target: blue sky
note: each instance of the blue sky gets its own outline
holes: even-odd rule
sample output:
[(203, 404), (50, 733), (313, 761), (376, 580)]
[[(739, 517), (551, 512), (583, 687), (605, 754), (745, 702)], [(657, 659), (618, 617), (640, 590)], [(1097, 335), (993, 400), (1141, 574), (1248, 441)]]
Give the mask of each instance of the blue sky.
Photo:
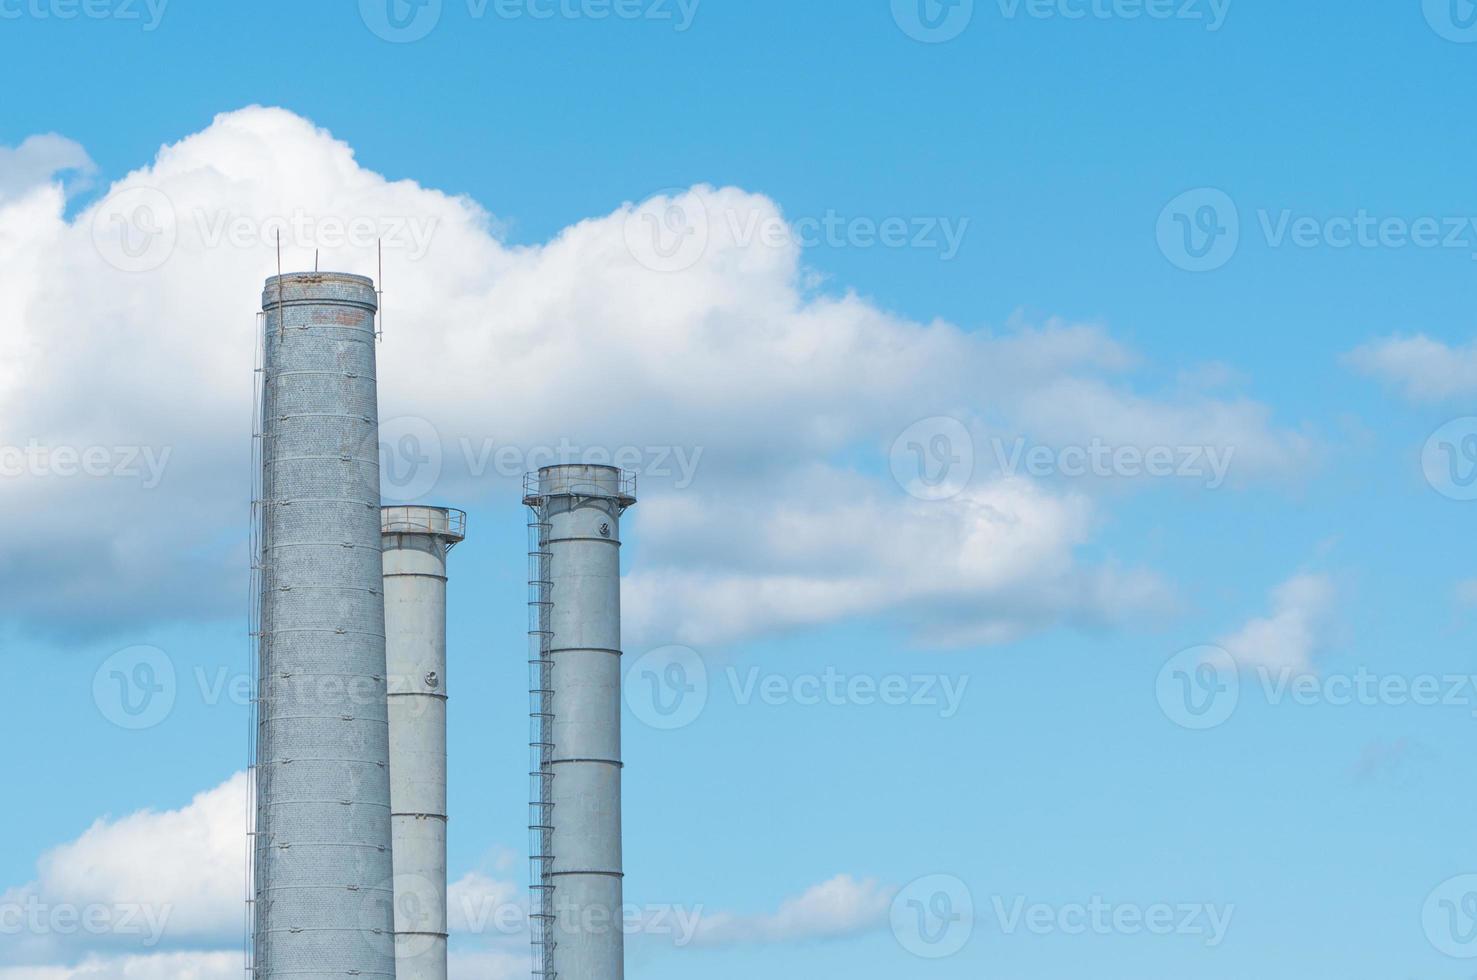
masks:
[[(124, 480), (60, 487), (33, 472), (0, 482), (8, 507), (0, 691), (10, 798), (0, 891), (48, 880), (41, 855), (76, 843), (96, 820), (182, 807), (244, 766), (247, 708), (196, 683), (241, 672), (246, 661), (243, 534), (249, 466), (250, 323), (270, 249), (191, 250), (131, 278), (72, 245), (130, 179), (165, 189), (185, 225), (188, 199), (257, 218), (276, 181), (315, 207), (440, 216), (433, 260), (390, 262), (385, 414), (431, 420), (447, 458), (429, 496), (470, 510), (471, 538), (452, 555), (452, 872), (522, 884), (525, 816), (524, 534), (516, 481), (466, 473), (462, 442), (702, 447), (696, 482), (651, 480), (628, 530), (629, 660), (673, 642), (695, 650), (709, 673), (706, 704), (690, 725), (663, 732), (627, 711), (627, 899), (724, 916), (710, 942), (676, 950), (656, 936), (632, 941), (631, 976), (934, 978), (1101, 976), (1452, 978), (1471, 975), (1463, 919), (1445, 927), (1438, 885), (1477, 870), (1463, 818), (1477, 801), (1460, 767), (1477, 700), (1417, 705), (1399, 692), (1424, 679), (1447, 691), (1469, 674), (1477, 591), (1466, 545), (1471, 419), (1450, 430), (1458, 479), (1442, 481), (1437, 429), (1474, 413), (1477, 228), (1465, 94), (1477, 65), (1466, 0), (1331, 6), (1232, 0), (1214, 31), (1209, 0), (1150, 5), (1175, 17), (1127, 16), (1142, 4), (976, 0), (944, 15), (953, 39), (929, 44), (909, 35), (908, 3), (701, 0), (683, 31), (677, 2), (597, 20), (578, 2), (550, 19), (448, 0), (426, 38), (397, 44), (376, 36), (354, 3), (218, 5), (100, 3), (105, 16), (62, 19), (60, 0), (0, 1), (0, 148), (53, 132), (81, 149), (0, 156), (0, 252), (57, 258), (0, 270), (20, 326), (0, 397), (0, 443), (173, 445), (178, 476), (145, 491)], [(1118, 906), (1235, 907), (1222, 942), (1188, 934), (1006, 932), (996, 903), (1071, 908), (1098, 898)], [(675, 273), (583, 265), (656, 193), (715, 216), (708, 253)], [(147, 731), (122, 731), (92, 695), (100, 664), (136, 644), (163, 650), (179, 679), (172, 712)], [(968, 888), (977, 923), (954, 956), (920, 959), (888, 923), (894, 893), (935, 874)], [(855, 230), (790, 251), (728, 240), (722, 216), (963, 228), (959, 249), (876, 246)], [(1231, 450), (1228, 479), (1070, 476), (1063, 451), (1092, 444)], [(976, 459), (968, 489), (939, 501), (893, 478), (905, 429), (936, 435), (957, 418)], [(1205, 643), (1230, 651), (1235, 714), (1207, 731), (1179, 725), (1169, 658)], [(928, 704), (794, 704), (794, 684), (826, 673), (964, 684), (956, 713)], [(9, 971), (137, 952), (125, 943), (64, 941), (0, 962), (3, 980), (82, 976)], [(556, 351), (592, 357), (551, 382), (523, 357), (552, 322), (567, 324)], [(1227, 249), (1202, 273), (1174, 236), (1207, 215)], [(999, 453), (1018, 441), (1051, 449), (1050, 471), (1003, 482)], [(782, 677), (786, 703), (741, 702), (728, 677)], [(216, 118), (252, 106), (281, 107), (354, 149), (352, 169), (311, 129), (269, 114)], [(167, 949), (232, 949), (210, 924), (169, 936)], [(1335, 703), (1362, 671), (1392, 685), (1365, 703)], [(854, 904), (791, 901), (843, 875)], [(968, 544), (979, 512), (1009, 515), (1002, 537)], [(48, 604), (25, 591), (38, 561), (58, 577)], [(355, 205), (319, 187), (368, 175)], [(410, 367), (422, 329), (445, 362)], [(72, 295), (118, 289), (100, 317)], [(734, 363), (729, 377), (702, 356), (704, 335)], [(434, 290), (460, 290), (456, 304), (416, 308)], [(43, 195), (64, 166), (77, 174), (53, 202)], [(1336, 246), (1367, 215), (1372, 242)], [(1310, 677), (1305, 704), (1274, 685)], [(464, 955), (503, 945), (461, 934)], [(1410, 241), (1423, 220), (1443, 244)], [(767, 373), (767, 356), (809, 351)]]

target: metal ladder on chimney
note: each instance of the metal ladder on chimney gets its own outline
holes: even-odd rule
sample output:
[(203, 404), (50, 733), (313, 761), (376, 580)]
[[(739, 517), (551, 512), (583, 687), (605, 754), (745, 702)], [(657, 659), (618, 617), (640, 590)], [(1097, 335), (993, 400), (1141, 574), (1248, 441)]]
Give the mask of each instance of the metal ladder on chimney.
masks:
[(552, 647), (552, 605), (548, 524), (542, 503), (529, 506), (529, 652), (530, 686), (530, 924), (534, 978), (555, 980), (552, 955), (555, 944), (554, 931), (552, 782), (554, 777)]

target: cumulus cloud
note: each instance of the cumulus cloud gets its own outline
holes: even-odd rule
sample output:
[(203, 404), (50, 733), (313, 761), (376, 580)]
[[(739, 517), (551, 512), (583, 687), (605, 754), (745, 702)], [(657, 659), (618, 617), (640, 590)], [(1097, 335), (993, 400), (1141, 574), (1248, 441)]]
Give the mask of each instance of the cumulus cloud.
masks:
[(1080, 567), (1073, 552), (1091, 536), (1094, 507), (1085, 495), (1053, 494), (1025, 479), (1002, 479), (968, 489), (947, 501), (924, 501), (885, 492), (861, 476), (816, 468), (775, 489), (773, 500), (762, 494), (737, 499), (688, 493), (649, 501), (640, 529), (642, 544), (662, 556), (628, 576), (624, 595), (626, 628), (634, 643), (675, 641), (696, 646), (723, 643), (752, 634), (855, 617), (896, 614), (911, 619), (927, 641), (948, 644), (1002, 641), (1064, 616), (1091, 625), (1171, 603), (1170, 588), (1150, 572)]
[[(50, 850), (39, 859), (37, 880), (0, 892), (0, 980), (204, 980), (241, 975), (242, 953), (207, 950), (239, 945), (245, 926), (245, 862), (246, 773), (239, 773), (175, 810), (144, 810), (119, 818), (101, 818), (74, 840)], [(451, 883), (448, 892), (449, 925), (454, 934), (509, 947), (454, 953), (452, 975), (464, 978), (527, 975), (526, 911), (523, 886), (474, 871)], [(98, 916), (99, 928), (80, 928), (54, 916), (58, 913)]]
[(1391, 336), (1359, 347), (1347, 356), (1349, 363), (1362, 372), (1394, 388), (1411, 401), (1436, 402), (1477, 394), (1477, 343), (1454, 346), (1421, 334), (1411, 336)]
[(448, 958), (448, 975), (451, 980), (523, 980), (530, 975), (532, 968), (531, 958), (525, 954), (500, 951), (462, 952), (452, 951)]
[(1322, 634), (1331, 614), (1336, 594), (1335, 586), (1327, 576), (1303, 573), (1283, 583), (1271, 592), (1271, 615), (1251, 620), (1231, 635), (1219, 641), (1218, 645), (1226, 649), (1243, 669), (1267, 669), (1275, 672), (1286, 671), (1300, 674), (1313, 672), (1312, 658), (1324, 638)]
[(72, 966), (42, 966), (0, 967), (0, 980), (239, 980), (245, 969), (244, 955), (239, 952), (182, 952), (110, 957), (91, 956)]
[(1018, 415), (1036, 438), (1049, 444), (1086, 446), (1095, 439), (1110, 447), (1132, 447), (1145, 452), (1156, 448), (1177, 451), (1184, 449), (1203, 450), (1225, 460), (1230, 481), (1241, 485), (1262, 477), (1307, 475), (1314, 464), (1313, 439), (1305, 433), (1276, 430), (1268, 407), (1246, 398), (1214, 398), (1192, 391), (1172, 400), (1139, 395), (1098, 378), (1062, 377), (1035, 388), (1023, 398)]
[[(0, 967), (0, 980), (238, 980), (243, 974), (245, 961), (242, 952), (183, 952), (113, 957), (89, 957), (72, 966)], [(527, 956), (510, 952), (485, 951), (481, 952), (453, 952), (448, 959), (448, 974), (451, 980), (522, 980), (528, 976), (532, 961)]]
[[(119, 818), (101, 818), (74, 840), (46, 852), (38, 859), (36, 880), (0, 895), (0, 909), (19, 926), (5, 958), (41, 961), (81, 945), (155, 949), (239, 939), (245, 919), (245, 853), (246, 775), (240, 772), (221, 785), (201, 793), (184, 806), (173, 810), (145, 810)], [(123, 970), (116, 975), (148, 977), (153, 959), (103, 959), (76, 969)], [(74, 911), (83, 924), (57, 917)]]
[(39, 134), (28, 138), (16, 148), (0, 146), (0, 202), (19, 196), (38, 187), (51, 184), (54, 178), (62, 174), (84, 179), (96, 170), (95, 164), (82, 146), (74, 141), (56, 134)]
[(785, 900), (775, 912), (755, 915), (720, 913), (703, 916), (694, 939), (694, 945), (768, 944), (839, 938), (869, 931), (885, 925), (897, 890), (870, 878), (859, 879), (843, 874), (807, 889), (804, 893)]
[[(211, 980), (241, 972), (241, 952), (223, 949), (238, 944), (244, 924), (244, 822), (247, 789), (246, 774), (239, 774), (174, 810), (145, 810), (120, 818), (100, 818), (79, 837), (42, 855), (36, 880), (0, 894), (0, 920), (7, 942), (0, 950), (0, 980)], [(840, 875), (781, 902), (773, 913), (710, 912), (701, 907), (658, 915), (648, 906), (634, 922), (634, 933), (665, 943), (717, 946), (747, 943), (778, 943), (841, 937), (870, 930), (885, 922), (895, 889), (873, 880)], [(527, 910), (523, 885), (473, 871), (452, 882), (448, 890), (448, 919), (453, 938), (450, 973), (456, 978), (522, 976), (527, 972)], [(84, 917), (90, 907), (108, 911), (111, 926), (120, 923), (118, 912), (143, 908), (138, 925), (159, 930), (145, 936), (132, 927), (109, 930), (49, 929), (43, 924), (54, 909), (73, 909)]]
[(501, 935), (523, 937), (527, 927), (525, 893), (523, 887), (510, 881), (497, 879), (479, 872), (471, 872), (448, 884), (447, 905), (448, 925), (451, 933), (466, 933), (487, 936)]
[[(0, 283), (16, 322), (0, 333), (0, 462), (14, 478), (0, 480), (0, 616), (36, 628), (103, 630), (164, 619), (240, 616), (246, 578), (255, 311), (280, 233), (286, 266), (373, 272), (376, 238), (385, 241), (386, 310), (379, 372), (388, 495), (467, 502), (518, 499), (516, 483), (494, 477), (546, 462), (561, 445), (590, 460), (632, 448), (648, 499), (632, 518), (640, 535), (680, 486), (720, 513), (762, 498), (779, 512), (802, 516), (817, 503), (796, 470), (869, 483), (853, 493), (877, 537), (900, 536), (905, 545), (857, 547), (831, 519), (818, 525), (824, 542), (875, 564), (852, 575), (827, 574), (802, 555), (753, 566), (738, 572), (717, 552), (700, 566), (646, 545), (634, 584), (692, 573), (691, 601), (712, 607), (728, 636), (828, 621), (860, 606), (844, 589), (891, 597), (884, 608), (915, 619), (933, 601), (957, 610), (961, 592), (907, 549), (943, 543), (942, 564), (960, 567), (984, 615), (965, 616), (955, 637), (1011, 635), (1023, 627), (1103, 617), (1125, 590), (1137, 597), (1155, 590), (1148, 576), (1077, 564), (1071, 548), (1087, 542), (1097, 505), (1079, 494), (980, 481), (955, 501), (923, 514), (886, 474), (891, 443), (916, 420), (950, 415), (971, 428), (1079, 443), (1095, 435), (1133, 445), (1232, 444), (1245, 475), (1295, 471), (1304, 464), (1305, 438), (1276, 428), (1262, 405), (1180, 392), (1151, 397), (1133, 389), (1137, 357), (1097, 325), (1013, 323), (997, 333), (908, 320), (853, 294), (816, 293), (794, 236), (751, 240), (742, 229), (783, 217), (773, 200), (734, 188), (700, 187), (581, 221), (540, 245), (511, 246), (479, 203), (373, 173), (340, 141), (284, 109), (251, 108), (221, 115), (206, 129), (168, 146), (72, 219), (61, 184), (30, 178), (0, 202)], [(1017, 615), (993, 615), (1019, 596), (1007, 580), (1021, 567), (1040, 586)], [(80, 165), (78, 154), (53, 145), (46, 166)], [(698, 464), (669, 479), (659, 474), (676, 457)], [(41, 524), (25, 517), (43, 506), (68, 520)], [(923, 581), (905, 581), (886, 563), (899, 561)], [(1011, 549), (1003, 559), (979, 551), (986, 542)], [(667, 246), (650, 235), (686, 231)], [(950, 526), (970, 543), (945, 542)]]

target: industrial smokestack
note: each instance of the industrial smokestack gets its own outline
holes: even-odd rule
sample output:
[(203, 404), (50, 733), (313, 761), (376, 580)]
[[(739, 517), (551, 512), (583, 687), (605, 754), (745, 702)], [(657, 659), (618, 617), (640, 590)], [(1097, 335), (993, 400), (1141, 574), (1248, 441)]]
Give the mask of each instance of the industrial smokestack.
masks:
[(527, 480), (525, 502), (531, 509), (531, 576), (534, 751), (532, 832), (534, 973), (548, 980), (621, 980), (623, 976), (621, 801), (621, 757), (620, 516), (636, 502), (634, 480), (613, 466), (561, 465), (544, 468)]
[(395, 899), (395, 951), (397, 980), (447, 980), (447, 712), (446, 593), (448, 552), (465, 537), (465, 512), (425, 506), (386, 506), (382, 511), (384, 597), (387, 653)]
[(256, 628), (258, 669), (252, 898), (252, 970), (258, 980), (325, 980), (347, 976), (394, 978), (390, 787), (378, 459), (374, 281), (337, 273), (298, 273), (268, 279), (264, 293), (260, 444), (261, 484), (257, 505), (259, 607)]

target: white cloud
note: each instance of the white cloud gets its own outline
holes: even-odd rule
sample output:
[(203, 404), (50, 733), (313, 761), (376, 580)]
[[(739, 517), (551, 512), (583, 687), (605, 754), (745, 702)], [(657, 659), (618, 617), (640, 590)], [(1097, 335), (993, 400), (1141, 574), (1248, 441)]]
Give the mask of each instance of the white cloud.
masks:
[(1477, 607), (1477, 579), (1468, 579), (1458, 582), (1454, 589), (1454, 596), (1458, 605), (1463, 609)]
[(716, 945), (785, 943), (845, 937), (883, 927), (888, 920), (889, 910), (898, 889), (883, 885), (874, 879), (857, 879), (849, 875), (840, 875), (807, 889), (803, 894), (785, 900), (774, 913), (747, 916), (730, 913), (718, 913), (701, 917), (694, 945)]
[[(74, 840), (44, 853), (37, 862), (37, 880), (0, 895), (0, 905), (22, 924), (10, 954), (43, 960), (84, 943), (152, 949), (205, 940), (237, 940), (245, 923), (245, 861), (246, 775), (240, 772), (216, 788), (200, 793), (184, 807), (168, 811), (144, 810), (118, 819), (101, 818)], [(77, 927), (55, 916), (61, 914), (95, 917), (91, 926)], [(106, 969), (144, 969), (144, 961), (105, 961)]]
[[(50, 850), (39, 859), (36, 881), (0, 893), (0, 920), (5, 928), (0, 964), (0, 980), (214, 980), (219, 976), (240, 977), (241, 953), (178, 951), (183, 946), (238, 944), (245, 928), (245, 844), (247, 779), (240, 772), (221, 785), (197, 795), (189, 804), (174, 810), (144, 810), (118, 819), (101, 818), (74, 840)], [(449, 884), (448, 911), (452, 933), (473, 935), (511, 947), (454, 955), (454, 976), (500, 977), (527, 974), (525, 893), (523, 886), (474, 871)], [(108, 917), (108, 930), (56, 929), (51, 923), (56, 909), (99, 910)], [(104, 955), (103, 947), (113, 950), (148, 948), (143, 955)], [(70, 961), (92, 951), (75, 966), (39, 965)], [(507, 853), (497, 849), (493, 858), (501, 866)]]
[[(0, 894), (7, 939), (0, 951), (0, 980), (209, 980), (241, 973), (240, 952), (201, 952), (189, 947), (225, 946), (239, 941), (244, 927), (244, 848), (246, 776), (238, 774), (176, 810), (145, 810), (117, 819), (100, 819), (76, 839), (49, 851), (38, 861), (38, 880)], [(841, 875), (782, 902), (776, 912), (756, 915), (668, 909), (659, 917), (647, 907), (635, 931), (664, 941), (708, 945), (787, 942), (843, 936), (872, 929), (885, 921), (894, 890), (873, 880)], [(448, 887), (448, 916), (454, 944), (476, 943), (479, 948), (452, 948), (452, 974), (456, 978), (522, 976), (528, 971), (526, 891), (520, 884), (472, 871)], [(107, 933), (29, 929), (24, 920), (19, 935), (13, 928), (16, 915), (48, 917), (55, 908), (85, 910), (96, 907), (116, 913), (143, 908), (136, 924), (158, 935), (127, 929)]]
[(448, 924), (451, 933), (465, 933), (491, 937), (500, 936), (525, 937), (527, 928), (527, 909), (523, 887), (512, 882), (496, 879), (479, 872), (472, 872), (448, 884), (447, 905)]
[(465, 952), (453, 951), (448, 956), (448, 975), (451, 980), (525, 980), (530, 974), (532, 967), (531, 958), (525, 954), (501, 951)]
[(1348, 361), (1359, 370), (1397, 389), (1408, 399), (1419, 402), (1436, 402), (1477, 393), (1477, 343), (1453, 346), (1420, 334), (1412, 336), (1392, 336), (1361, 346), (1347, 356)]
[(51, 183), (56, 175), (69, 172), (84, 178), (95, 171), (95, 165), (83, 147), (76, 142), (56, 134), (40, 134), (28, 138), (16, 148), (0, 146), (0, 203)]
[(1141, 396), (1100, 379), (1067, 376), (1040, 385), (1024, 396), (1018, 414), (1036, 438), (1051, 444), (1083, 446), (1096, 439), (1111, 447), (1129, 446), (1141, 449), (1190, 447), (1212, 450), (1230, 460), (1228, 471), (1232, 482), (1242, 485), (1260, 477), (1309, 475), (1315, 461), (1312, 438), (1306, 434), (1275, 430), (1268, 407), (1248, 399), (1221, 399), (1191, 392), (1170, 400)]
[(40, 966), (0, 967), (0, 980), (240, 980), (244, 972), (244, 958), (241, 952), (184, 952), (112, 957), (88, 957), (74, 966)]
[(1324, 575), (1303, 574), (1286, 581), (1273, 590), (1271, 597), (1272, 612), (1269, 616), (1251, 620), (1233, 634), (1219, 641), (1218, 645), (1226, 649), (1243, 669), (1264, 668), (1273, 671), (1288, 671), (1301, 674), (1313, 672), (1312, 657), (1324, 640), (1323, 633), (1333, 607), (1336, 592), (1332, 581)]
[[(801, 515), (817, 506), (795, 468), (850, 481), (842, 466), (885, 474), (891, 441), (917, 419), (952, 414), (972, 427), (1081, 443), (1093, 435), (1134, 444), (1234, 444), (1233, 479), (1301, 468), (1307, 440), (1275, 428), (1262, 405), (1183, 393), (1151, 398), (1130, 388), (1136, 357), (1098, 326), (1015, 323), (999, 334), (904, 319), (853, 295), (814, 294), (797, 245), (741, 241), (746, 216), (779, 217), (774, 201), (733, 188), (704, 188), (576, 223), (542, 245), (517, 248), (496, 237), (493, 220), (478, 204), (364, 169), (348, 146), (285, 110), (252, 108), (224, 115), (115, 184), (100, 202), (69, 221), (61, 187), (43, 183), (0, 203), (0, 287), (17, 322), (0, 333), (0, 448), (103, 448), (120, 468), (140, 446), (166, 464), (157, 489), (140, 476), (67, 477), (48, 472), (0, 481), (0, 616), (41, 628), (104, 629), (155, 619), (240, 616), (244, 591), (254, 318), (263, 278), (275, 268), (273, 218), (283, 218), (286, 266), (308, 267), (317, 248), (323, 268), (373, 271), (373, 242), (347, 243), (357, 220), (386, 237), (386, 314), (379, 375), (382, 419), (414, 416), (434, 422), (444, 462), (433, 496), (454, 503), (517, 498), (516, 486), (475, 474), (490, 447), (680, 447), (702, 460), (692, 492), (718, 513), (763, 498), (775, 511)], [(926, 515), (892, 481), (870, 476), (856, 494), (877, 537), (901, 534), (904, 546), (859, 546), (831, 519), (814, 530), (820, 546), (839, 547), (873, 564), (841, 575), (821, 572), (803, 555), (736, 570), (741, 536), (713, 537), (702, 568), (646, 545), (635, 583), (692, 571), (692, 601), (709, 605), (727, 635), (828, 621), (866, 606), (917, 619), (936, 598), (955, 611), (968, 587), (982, 614), (964, 616), (953, 638), (1002, 636), (1064, 620), (1102, 619), (1122, 594), (1154, 591), (1147, 576), (1078, 565), (1071, 548), (1088, 542), (1096, 505), (1082, 497), (989, 482), (983, 473), (969, 494)], [(672, 207), (704, 218), (708, 233), (690, 268), (668, 274), (645, 268), (628, 232), (653, 211)], [(119, 246), (130, 222), (166, 234), (128, 239), (135, 251), (161, 248), (158, 268), (125, 273)], [(663, 522), (672, 482), (646, 477), (636, 527)], [(966, 574), (959, 589), (909, 547), (938, 544)], [(1040, 591), (1011, 590), (1012, 574), (1023, 566)], [(116, 210), (127, 195), (152, 195), (146, 211)], [(68, 517), (61, 526), (26, 519), (42, 507)], [(1009, 549), (999, 558), (978, 550), (984, 542)], [(951, 526), (971, 543), (946, 542)]]
[(817, 468), (773, 489), (775, 500), (760, 494), (731, 498), (688, 493), (646, 502), (638, 529), (641, 545), (662, 557), (629, 575), (624, 596), (627, 633), (637, 645), (670, 642), (704, 646), (759, 633), (859, 616), (895, 614), (912, 619), (928, 640), (945, 644), (1002, 641), (1063, 616), (1093, 624), (1170, 604), (1169, 587), (1150, 573), (1103, 568), (1083, 570), (1074, 559), (1074, 550), (1089, 539), (1093, 524), (1092, 503), (1082, 495), (1055, 495), (1024, 479), (1001, 479), (970, 489), (948, 501), (922, 501), (882, 491), (864, 477)]
[[(0, 967), (0, 980), (240, 980), (244, 971), (244, 956), (239, 952), (183, 952), (117, 957), (89, 957), (72, 966), (44, 966)], [(448, 973), (451, 980), (524, 980), (529, 974), (531, 963), (528, 955), (502, 951), (454, 952), (449, 955)]]

